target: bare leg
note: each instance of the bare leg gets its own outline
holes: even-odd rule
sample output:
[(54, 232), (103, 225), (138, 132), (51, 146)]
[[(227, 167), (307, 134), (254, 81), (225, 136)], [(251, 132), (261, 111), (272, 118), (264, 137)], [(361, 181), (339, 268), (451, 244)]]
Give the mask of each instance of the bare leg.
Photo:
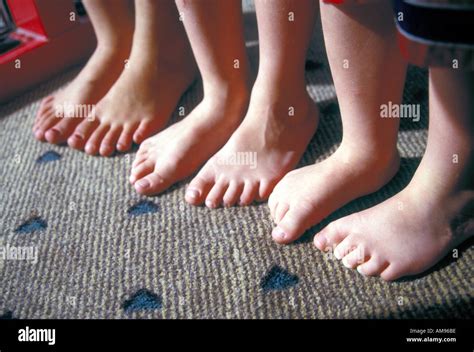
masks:
[(272, 1), (259, 0), (255, 1), (260, 37), (260, 65), (257, 79), (252, 91), (249, 109), (243, 122), (227, 143), (204, 167), (188, 187), (186, 199), (189, 203), (196, 205), (204, 203), (211, 209), (222, 205), (229, 206), (236, 204), (247, 205), (254, 201), (267, 199), (276, 183), (288, 172), (294, 168), (300, 159), (317, 126), (318, 118), (317, 109), (306, 91), (305, 76), (305, 59), (311, 36), (316, 12), (316, 3), (312, 0), (278, 0)]
[(133, 47), (127, 67), (117, 81), (103, 99), (98, 103), (94, 113), (94, 121), (85, 121), (78, 127), (68, 142), (71, 147), (84, 150), (93, 156), (98, 153), (107, 157), (117, 150), (124, 152), (131, 148), (132, 141), (139, 143), (165, 126), (183, 93), (194, 80), (197, 72), (190, 47), (173, 0), (136, 0), (136, 28), (133, 39)]
[(204, 99), (186, 118), (147, 140), (141, 146), (134, 163), (130, 180), (140, 194), (156, 194), (163, 191), (176, 182), (191, 175), (225, 143), (240, 122), (247, 107), (248, 99), (248, 65), (243, 36), (243, 25), (240, 0), (196, 0), (190, 1), (178, 0), (177, 5), (182, 16), (203, 81)]
[[(35, 137), (39, 140), (54, 143), (64, 143), (71, 134), (75, 128), (86, 116), (75, 116), (62, 108), (89, 106), (96, 104), (107, 92), (119, 76), (123, 69), (125, 60), (129, 54), (131, 46), (133, 31), (133, 6), (129, 0), (85, 0), (84, 4), (87, 10), (95, 31), (98, 43), (97, 48), (87, 64), (73, 82), (63, 90), (52, 96), (46, 98), (42, 103), (33, 128)], [(70, 111), (81, 111), (81, 109), (71, 109)]]
[[(401, 57), (395, 38), (396, 32), (391, 8), (388, 0), (368, 5), (342, 5), (338, 6), (321, 4), (322, 17), (326, 46), (341, 111), (343, 126), (343, 137), (341, 145), (335, 153), (323, 162), (296, 170), (288, 174), (276, 187), (270, 198), (269, 204), (272, 216), (277, 225), (272, 234), (274, 240), (280, 243), (289, 243), (301, 236), (306, 229), (318, 223), (339, 208), (354, 199), (377, 190), (388, 182), (398, 170), (399, 158), (396, 146), (398, 127), (398, 119), (381, 119), (381, 106), (390, 102), (397, 104), (401, 102), (406, 66)], [(390, 79), (383, 79), (389, 73)]]
[(474, 234), (474, 194), (472, 181), (474, 177), (474, 105), (472, 98), (474, 91), (474, 73), (447, 69), (431, 68), (430, 73), (430, 128), (426, 152), (419, 167), (410, 183), (403, 191), (377, 206), (341, 219), (329, 225), (315, 237), (315, 245), (322, 250), (335, 247), (335, 256), (342, 260), (347, 267), (356, 268), (363, 275), (380, 276), (386, 280), (394, 280), (403, 276), (416, 274), (424, 271), (436, 263), (453, 248)]

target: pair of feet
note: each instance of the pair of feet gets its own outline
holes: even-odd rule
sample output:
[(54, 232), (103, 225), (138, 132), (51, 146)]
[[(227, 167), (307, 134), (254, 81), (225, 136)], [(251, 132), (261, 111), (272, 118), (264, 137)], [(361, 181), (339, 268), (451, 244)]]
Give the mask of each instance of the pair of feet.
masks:
[[(474, 234), (474, 221), (471, 216), (474, 203), (474, 191), (462, 190), (445, 194), (432, 186), (437, 183), (421, 168), (406, 188), (393, 197), (372, 208), (342, 218), (331, 223), (314, 236), (314, 245), (321, 251), (333, 251), (336, 258), (342, 261), (343, 266), (356, 270), (364, 276), (379, 276), (388, 281), (423, 272), (435, 264), (452, 249)], [(352, 200), (375, 191), (388, 182), (398, 170), (399, 162), (398, 153), (382, 153), (378, 156), (363, 152), (363, 149), (348, 148), (343, 144), (332, 156), (320, 163), (292, 171), (279, 182), (269, 199), (269, 204), (272, 217), (277, 225), (272, 234), (275, 241), (279, 243), (289, 243), (300, 237), (305, 230), (318, 223), (335, 210)]]
[(91, 155), (111, 156), (116, 151), (125, 152), (129, 150), (134, 142), (139, 144), (165, 126), (183, 93), (197, 77), (197, 69), (190, 48), (186, 41), (178, 40), (169, 43), (162, 49), (170, 59), (152, 60), (152, 50), (145, 50), (134, 44), (131, 54), (129, 47), (124, 43), (122, 47), (99, 44), (96, 50), (76, 79), (63, 90), (43, 100), (34, 123), (33, 132), (36, 139), (55, 144), (62, 144), (67, 142), (70, 147), (84, 151)]

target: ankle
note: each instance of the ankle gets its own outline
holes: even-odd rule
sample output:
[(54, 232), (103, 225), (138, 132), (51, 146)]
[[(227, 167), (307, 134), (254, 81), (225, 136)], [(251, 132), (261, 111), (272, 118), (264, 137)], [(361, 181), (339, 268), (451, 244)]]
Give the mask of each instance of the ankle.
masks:
[(128, 59), (130, 52), (130, 46), (123, 43), (119, 45), (112, 45), (108, 41), (107, 43), (103, 42), (98, 42), (95, 50), (95, 54), (99, 55), (102, 57), (115, 61), (119, 61), (123, 64), (125, 64), (125, 60)]
[(231, 81), (215, 82), (207, 84), (204, 81), (204, 99), (208, 101), (218, 105), (235, 106), (248, 105), (250, 97), (250, 90), (246, 81), (239, 79)]
[(317, 110), (315, 105), (308, 93), (304, 84), (293, 84), (283, 83), (277, 86), (267, 80), (257, 79), (251, 93), (251, 107), (260, 110), (263, 108), (273, 116), (280, 118), (289, 117), (280, 121), (284, 122), (286, 121), (291, 124), (294, 123), (298, 124), (308, 119), (308, 117), (314, 118), (313, 115), (317, 115)]
[(341, 163), (346, 164), (353, 177), (359, 177), (364, 181), (374, 184), (376, 183), (382, 186), (397, 173), (400, 165), (400, 156), (397, 148), (366, 148), (362, 146), (356, 148), (352, 145), (345, 144), (344, 140), (334, 155), (341, 160)]
[(294, 76), (277, 77), (270, 74), (259, 72), (254, 85), (252, 93), (256, 92), (257, 93), (262, 92), (262, 95), (274, 100), (288, 100), (288, 101), (307, 95), (306, 84), (304, 76), (300, 77)]

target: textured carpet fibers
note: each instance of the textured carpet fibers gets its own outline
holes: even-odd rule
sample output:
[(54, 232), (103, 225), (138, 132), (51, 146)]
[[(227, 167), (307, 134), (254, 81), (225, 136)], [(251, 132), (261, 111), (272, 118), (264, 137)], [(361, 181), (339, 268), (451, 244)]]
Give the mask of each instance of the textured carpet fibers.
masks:
[[(376, 278), (366, 278), (344, 267), (329, 254), (324, 254), (314, 249), (311, 242), (312, 235), (331, 220), (371, 206), (396, 193), (408, 183), (424, 151), (427, 133), (427, 72), (410, 67), (404, 98), (406, 103), (421, 103), (421, 122), (402, 120), (398, 146), (403, 158), (400, 172), (388, 185), (373, 195), (354, 201), (311, 230), (297, 243), (287, 246), (276, 245), (271, 239), (272, 223), (266, 203), (247, 207), (212, 210), (187, 205), (183, 200), (186, 180), (161, 196), (149, 198), (138, 196), (127, 181), (134, 153), (105, 158), (92, 157), (65, 147), (39, 143), (32, 138), (31, 127), (41, 98), (63, 86), (77, 74), (78, 68), (63, 74), (0, 108), (0, 247), (7, 248), (29, 247), (30, 260), (0, 260), (0, 316), (7, 318), (343, 318), (429, 318), (470, 317), (474, 310), (472, 297), (474, 249), (468, 244), (459, 249), (458, 258), (447, 258), (429, 272), (416, 278), (389, 283)], [(308, 90), (321, 109), (320, 126), (301, 162), (302, 166), (324, 159), (336, 149), (341, 139), (341, 120), (320, 30), (318, 24), (308, 58), (307, 69)], [(254, 70), (257, 66), (258, 46), (254, 13), (245, 15), (248, 49)], [(198, 102), (202, 94), (198, 83), (180, 101), (187, 111)]]

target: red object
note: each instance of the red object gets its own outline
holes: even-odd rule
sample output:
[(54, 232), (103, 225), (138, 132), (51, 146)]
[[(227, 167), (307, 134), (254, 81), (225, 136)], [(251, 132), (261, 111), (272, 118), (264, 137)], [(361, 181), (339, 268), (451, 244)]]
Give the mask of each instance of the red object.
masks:
[(88, 58), (96, 46), (96, 39), (91, 25), (87, 17), (80, 17), (75, 8), (73, 0), (6, 0), (16, 27), (15, 31), (10, 34), (11, 38), (18, 40), (22, 43), (4, 54), (0, 54), (0, 102), (8, 100), (65, 69), (81, 62)]

